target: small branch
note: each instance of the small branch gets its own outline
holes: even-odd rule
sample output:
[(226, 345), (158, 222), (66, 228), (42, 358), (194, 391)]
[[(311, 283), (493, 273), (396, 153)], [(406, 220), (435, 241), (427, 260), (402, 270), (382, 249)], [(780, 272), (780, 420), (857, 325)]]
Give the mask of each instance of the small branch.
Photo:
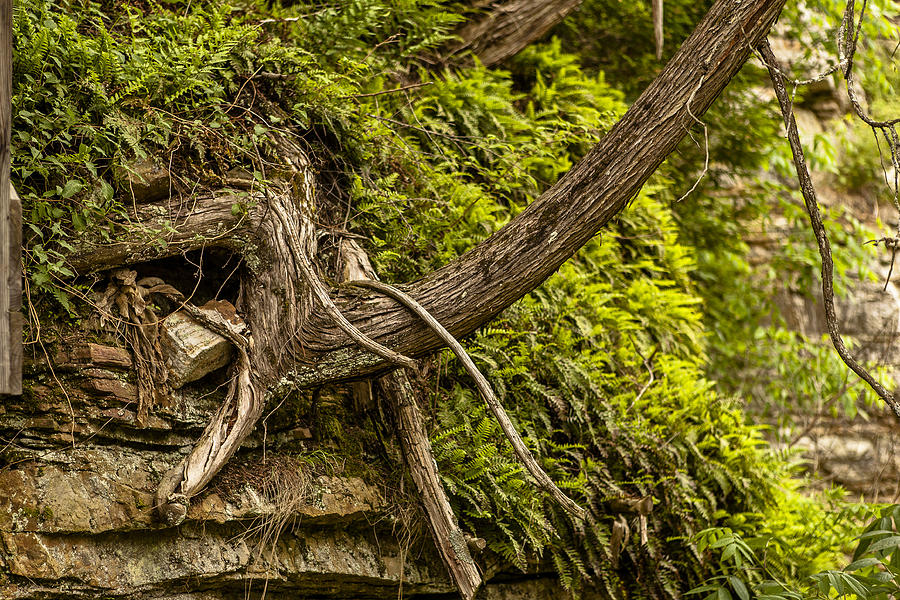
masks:
[(561, 491), (539, 465), (523, 441), (491, 388), (489, 383), (457, 340), (427, 311), (411, 297), (392, 286), (377, 281), (356, 280), (347, 284), (377, 290), (393, 298), (408, 308), (418, 316), (451, 348), (475, 382), (483, 398), (493, 413), (518, 458), (537, 482), (539, 487), (549, 494), (566, 510), (578, 519), (585, 519), (585, 511)]
[(433, 81), (426, 81), (392, 89), (369, 93), (348, 95), (349, 96), (339, 96), (338, 98), (346, 99), (351, 98), (355, 99), (358, 98), (371, 97), (383, 95), (400, 92), (432, 85)]
[(643, 356), (643, 355), (638, 348), (636, 343), (632, 340), (635, 350), (642, 361), (649, 374), (649, 380), (644, 385), (636, 396), (629, 405), (625, 412), (630, 411), (646, 392), (655, 380), (655, 375), (652, 366), (652, 362), (659, 349), (657, 346), (654, 350), (649, 358)]
[(882, 121), (875, 120), (864, 111), (862, 107), (853, 85), (853, 61), (862, 24), (862, 20), (866, 9), (867, 0), (863, 0), (859, 24), (854, 29), (855, 21), (855, 0), (848, 0), (843, 19), (838, 32), (838, 56), (843, 69), (844, 78), (847, 84), (849, 98), (856, 114), (859, 118), (872, 127), (877, 128), (886, 128), (900, 123), (900, 118), (889, 119)]
[(653, 0), (652, 7), (652, 17), (654, 28), (654, 35), (656, 50), (656, 59), (661, 61), (663, 52), (663, 44), (664, 40), (663, 35), (664, 13), (663, 0)]
[[(417, 397), (421, 397), (421, 387), (414, 388), (404, 370), (396, 370), (378, 381), (397, 425), (398, 435), (405, 462), (418, 492), (435, 545), (448, 571), (449, 576), (465, 600), (471, 600), (483, 583), (477, 567), (471, 557), (472, 543), (479, 549), (475, 540), (485, 541), (478, 538), (467, 538), (460, 528), (440, 479), (429, 438), (417, 402)], [(354, 240), (344, 239), (340, 244), (338, 254), (343, 265), (339, 270), (344, 280), (370, 279), (377, 280), (377, 276), (364, 250)], [(371, 396), (371, 382), (368, 380), (354, 385), (363, 385), (365, 391), (362, 395)]]
[(281, 81), (292, 80), (296, 78), (296, 75), (292, 74), (279, 73), (273, 72), (260, 71), (249, 76), (248, 79), (255, 80), (259, 79)]
[(780, 105), (803, 197), (822, 260), (822, 280), (823, 304), (827, 328), (832, 342), (842, 361), (877, 393), (900, 419), (900, 404), (894, 395), (883, 387), (852, 355), (847, 348), (839, 332), (834, 304), (833, 275), (833, 263), (830, 245), (818, 206), (815, 190), (806, 163), (796, 124), (784, 82), (777, 67), (778, 62), (767, 40), (763, 40), (759, 47), (769, 71), (773, 86)]

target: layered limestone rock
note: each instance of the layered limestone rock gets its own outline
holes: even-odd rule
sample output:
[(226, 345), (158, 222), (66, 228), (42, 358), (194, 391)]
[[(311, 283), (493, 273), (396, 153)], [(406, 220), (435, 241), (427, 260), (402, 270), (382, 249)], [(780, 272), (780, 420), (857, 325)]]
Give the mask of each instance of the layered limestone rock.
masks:
[[(136, 396), (130, 355), (126, 350), (102, 343), (69, 344), (50, 358), (31, 361), (27, 366), (26, 395), (0, 405), (0, 599), (116, 598), (190, 600), (265, 598), (396, 598), (401, 589), (404, 597), (457, 597), (429, 538), (413, 523), (419, 518), (415, 506), (400, 505), (385, 490), (385, 482), (319, 470), (292, 457), (313, 442), (307, 425), (290, 421), (250, 439), (234, 462), (191, 505), (184, 525), (164, 528), (154, 515), (153, 499), (160, 477), (185, 454), (221, 401), (221, 381), (187, 385), (171, 394), (167, 406), (157, 406), (143, 429), (135, 425)], [(491, 554), (481, 559), (489, 583), (482, 597), (495, 600), (557, 596), (562, 591), (553, 573), (513, 574)]]

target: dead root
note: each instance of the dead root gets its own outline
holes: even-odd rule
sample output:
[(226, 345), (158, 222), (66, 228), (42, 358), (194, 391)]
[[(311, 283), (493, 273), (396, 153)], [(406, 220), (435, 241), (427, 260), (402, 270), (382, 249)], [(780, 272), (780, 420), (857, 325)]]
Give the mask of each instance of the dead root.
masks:
[(101, 314), (101, 324), (112, 323), (116, 329), (123, 325), (125, 340), (133, 355), (137, 376), (138, 408), (137, 413), (137, 423), (140, 428), (146, 425), (151, 408), (165, 399), (169, 391), (167, 384), (168, 375), (160, 343), (160, 320), (152, 306), (152, 296), (156, 294), (181, 297), (179, 292), (158, 278), (151, 277), (137, 280), (137, 272), (128, 268), (112, 271), (111, 280), (96, 306)]
[(187, 303), (183, 308), (193, 319), (227, 339), (234, 345), (237, 357), (233, 365), (233, 375), (225, 400), (184, 462), (164, 475), (157, 492), (156, 503), (161, 519), (170, 526), (180, 524), (186, 516), (189, 499), (198, 493), (227, 462), (236, 451), (255, 425), (262, 413), (264, 402), (265, 387), (252, 373), (249, 353), (252, 347), (252, 338), (243, 334), (244, 325), (230, 320), (218, 312), (205, 312)]

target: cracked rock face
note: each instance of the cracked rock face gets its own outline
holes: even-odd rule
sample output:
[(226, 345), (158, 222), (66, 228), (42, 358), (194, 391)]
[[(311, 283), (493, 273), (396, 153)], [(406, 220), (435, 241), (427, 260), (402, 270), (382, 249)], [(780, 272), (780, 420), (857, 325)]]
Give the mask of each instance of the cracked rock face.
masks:
[[(165, 600), (241, 599), (259, 597), (265, 587), (267, 598), (396, 598), (402, 585), (403, 597), (457, 597), (429, 538), (422, 536), (410, 546), (398, 540), (397, 512), (381, 491), (382, 482), (369, 482), (357, 477), (298, 473), (294, 478), (301, 492), (279, 496), (259, 490), (245, 474), (273, 467), (271, 453), (264, 461), (262, 434), (249, 440), (239, 457), (247, 467), (225, 485), (214, 480), (209, 489), (191, 502), (183, 525), (166, 528), (155, 516), (152, 504), (159, 478), (183, 457), (217, 407), (222, 396), (191, 383), (173, 392), (166, 405), (158, 407), (144, 427), (136, 426), (134, 377), (129, 354), (121, 348), (97, 343), (70, 345), (53, 357), (55, 379), (44, 361), (26, 365), (26, 395), (0, 405), (0, 599), (119, 598)], [(489, 583), (483, 593), (490, 600), (548, 597), (562, 593), (555, 576), (534, 574), (518, 581), (508, 575), (503, 583)], [(291, 444), (305, 444), (311, 436), (302, 424), (290, 424), (279, 437)], [(499, 573), (505, 568), (494, 560), (486, 572)], [(259, 533), (280, 530), (280, 535), (260, 538)]]

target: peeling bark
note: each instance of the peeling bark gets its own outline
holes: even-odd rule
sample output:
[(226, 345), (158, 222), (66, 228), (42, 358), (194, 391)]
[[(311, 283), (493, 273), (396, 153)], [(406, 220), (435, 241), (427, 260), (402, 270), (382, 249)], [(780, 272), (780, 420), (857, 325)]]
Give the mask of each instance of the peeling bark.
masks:
[(253, 429), (264, 409), (266, 395), (284, 371), (299, 360), (302, 347), (297, 344), (308, 314), (315, 306), (314, 291), (308, 280), (316, 274), (304, 271), (300, 263), (315, 255), (316, 249), (312, 218), (314, 191), (305, 155), (295, 147), (285, 143), (283, 151), (290, 173), (288, 181), (281, 180), (271, 185), (265, 201), (265, 209), (254, 232), (258, 262), (257, 269), (245, 268), (241, 276), (241, 290), (238, 304), (251, 334), (246, 336), (224, 317), (212, 318), (188, 304), (184, 307), (194, 319), (231, 341), (237, 352), (227, 398), (185, 460), (164, 475), (157, 492), (156, 505), (163, 522), (174, 525), (184, 520), (188, 503), (230, 459)]

